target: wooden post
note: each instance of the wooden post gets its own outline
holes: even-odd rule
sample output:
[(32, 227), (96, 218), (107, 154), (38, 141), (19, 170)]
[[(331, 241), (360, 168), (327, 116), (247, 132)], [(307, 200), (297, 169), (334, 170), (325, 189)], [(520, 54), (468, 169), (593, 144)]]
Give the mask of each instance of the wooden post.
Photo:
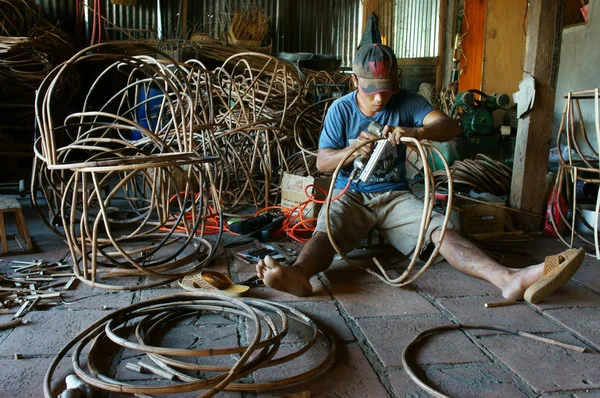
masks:
[[(562, 34), (562, 20), (563, 0), (538, 0), (530, 3), (528, 14), (527, 33), (524, 75), (529, 74), (534, 77), (536, 86), (535, 101), (531, 111), (519, 120), (517, 139), (514, 158), (510, 203), (512, 207), (542, 215), (547, 200), (545, 185), (551, 139), (556, 86), (556, 78), (560, 53), (560, 42)], [(525, 231), (536, 231), (542, 227), (541, 219), (523, 214), (518, 219), (518, 227)]]
[(445, 57), (444, 59), (445, 44), (446, 26), (447, 18), (448, 0), (440, 0), (439, 22), (438, 45), (438, 51), (436, 73), (436, 82), (435, 86), (436, 92), (440, 91), (442, 87), (444, 70), (444, 65)]
[(458, 82), (458, 92), (473, 89), (481, 90), (482, 84), (483, 62), (484, 45), (486, 21), (487, 0), (478, 0), (474, 1), (464, 1), (464, 16), (462, 22), (462, 33), (463, 37), (461, 46), (464, 57), (461, 57), (460, 62), (461, 73)]
[(187, 20), (188, 14), (187, 10), (188, 4), (187, 0), (182, 0), (182, 38), (184, 41), (188, 38), (187, 25)]
[(390, 0), (365, 0), (363, 3), (363, 13), (362, 17), (363, 21), (363, 34), (364, 34), (369, 16), (373, 13), (378, 17), (378, 27), (381, 35), (382, 43), (392, 48), (395, 46), (394, 39), (395, 41), (394, 32), (394, 2)]

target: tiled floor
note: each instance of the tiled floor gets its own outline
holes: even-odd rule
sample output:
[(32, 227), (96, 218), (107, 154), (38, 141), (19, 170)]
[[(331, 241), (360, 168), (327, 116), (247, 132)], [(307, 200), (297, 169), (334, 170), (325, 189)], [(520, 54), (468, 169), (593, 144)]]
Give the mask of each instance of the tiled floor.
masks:
[[(522, 302), (512, 306), (485, 309), (484, 303), (500, 299), (499, 291), (487, 283), (461, 274), (444, 262), (432, 267), (410, 287), (399, 289), (388, 286), (362, 271), (337, 259), (330, 269), (312, 280), (316, 293), (313, 297), (301, 299), (263, 287), (252, 287), (249, 296), (286, 303), (308, 314), (336, 338), (338, 350), (333, 368), (318, 379), (281, 391), (253, 393), (224, 392), (217, 395), (227, 397), (278, 397), (309, 390), (312, 397), (425, 397), (430, 396), (410, 380), (403, 367), (402, 353), (407, 343), (419, 332), (432, 327), (456, 323), (498, 325), (586, 347), (586, 353), (578, 353), (518, 336), (486, 330), (454, 331), (429, 336), (409, 359), (420, 368), (429, 385), (451, 397), (554, 397), (599, 398), (600, 392), (600, 262), (587, 256), (584, 264), (571, 281), (537, 306)], [(32, 312), (27, 315), (28, 324), (11, 330), (0, 331), (0, 397), (41, 397), (43, 377), (52, 359), (62, 346), (81, 330), (114, 309), (151, 298), (183, 292), (176, 284), (135, 292), (119, 292), (94, 289), (80, 283), (64, 300), (70, 303), (49, 310)], [(195, 345), (230, 346), (246, 339), (249, 331), (230, 319), (210, 319), (205, 323), (192, 323), (179, 326), (165, 336), (164, 342), (180, 343), (191, 338)], [(30, 232), (39, 252), (2, 258), (0, 271), (9, 270), (11, 260), (29, 260), (33, 257), (53, 262), (66, 254), (67, 246), (43, 225), (32, 210), (25, 206)], [(327, 352), (326, 346), (318, 345), (300, 358), (283, 366), (255, 372), (252, 380), (259, 382), (289, 376), (318, 363)], [(542, 261), (545, 255), (565, 250), (560, 242), (546, 237), (520, 248), (530, 255), (506, 257), (505, 262), (520, 265)], [(237, 281), (251, 277), (253, 268), (226, 252), (219, 260), (216, 269), (227, 272)], [(111, 359), (118, 378), (128, 380), (142, 377), (118, 366), (132, 359), (124, 353)], [(292, 350), (302, 341), (302, 335), (291, 333), (281, 350), (282, 354)], [(70, 358), (60, 364), (55, 376), (58, 382), (70, 372)], [(392, 264), (396, 254), (388, 250), (378, 254)], [(357, 258), (367, 261), (370, 253), (355, 251)], [(199, 394), (181, 393), (172, 396), (191, 397)], [(400, 270), (400, 264), (391, 266), (392, 272)], [(2, 314), (0, 324), (10, 318)], [(22, 359), (13, 359), (16, 353), (22, 354)]]

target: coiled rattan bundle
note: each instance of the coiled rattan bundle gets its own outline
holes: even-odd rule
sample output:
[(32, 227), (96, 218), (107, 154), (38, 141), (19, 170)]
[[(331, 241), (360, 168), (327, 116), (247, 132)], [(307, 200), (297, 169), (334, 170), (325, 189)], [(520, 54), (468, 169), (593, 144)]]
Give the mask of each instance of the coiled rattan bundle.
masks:
[[(146, 300), (120, 309), (102, 318), (81, 332), (61, 349), (50, 365), (44, 381), (44, 393), (47, 398), (56, 396), (52, 389), (53, 375), (60, 361), (72, 350), (72, 363), (76, 374), (85, 382), (102, 390), (135, 394), (180, 394), (191, 391), (199, 391), (202, 397), (210, 397), (221, 391), (263, 391), (291, 386), (321, 375), (330, 368), (334, 361), (336, 348), (333, 339), (317, 327), (309, 317), (284, 304), (254, 299), (239, 300), (211, 294), (182, 294)], [(169, 329), (183, 322), (193, 322), (198, 327), (206, 314), (223, 315), (237, 323), (241, 320), (247, 325), (247, 343), (230, 347), (208, 344), (208, 347), (186, 348), (195, 335), (183, 334), (173, 340), (176, 346), (167, 346), (161, 342), (169, 339)], [(292, 363), (317, 344), (327, 346), (327, 352), (316, 365), (307, 370), (292, 371), (292, 375), (284, 378), (259, 382), (240, 380), (253, 372), (286, 363)], [(119, 352), (122, 358), (147, 360), (148, 368), (156, 368), (163, 379), (151, 384), (116, 378), (120, 368), (127, 366), (123, 362), (109, 372), (100, 365), (106, 352)], [(299, 326), (309, 330), (309, 338), (288, 354), (277, 355), (290, 328)], [(82, 354), (85, 350), (89, 350), (86, 360)], [(211, 358), (219, 359), (216, 363), (207, 360)]]

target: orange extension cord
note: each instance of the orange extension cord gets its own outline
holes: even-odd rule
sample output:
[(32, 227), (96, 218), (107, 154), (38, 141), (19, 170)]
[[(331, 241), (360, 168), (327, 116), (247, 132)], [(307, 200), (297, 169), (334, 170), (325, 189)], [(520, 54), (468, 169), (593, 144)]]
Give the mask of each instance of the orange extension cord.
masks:
[[(327, 192), (321, 187), (311, 184), (306, 186), (304, 192), (309, 199), (293, 207), (271, 206), (261, 209), (254, 216), (259, 216), (265, 212), (275, 210), (283, 214), (286, 218), (281, 228), (274, 233), (277, 234), (285, 234), (292, 239), (302, 244), (306, 243), (314, 231), (317, 218), (304, 218), (303, 213), (310, 202), (325, 204), (327, 200), (320, 200), (308, 193), (309, 188), (317, 189), (327, 197)], [(221, 221), (219, 215), (215, 215), (205, 218), (204, 231), (204, 235), (213, 235), (221, 232)], [(351, 180), (349, 179), (347, 184), (340, 194), (333, 198), (332, 202), (343, 196), (350, 186)], [(223, 222), (223, 231), (234, 235), (238, 235), (229, 229), (226, 222)], [(177, 227), (174, 231), (182, 233), (188, 232), (184, 227)], [(171, 228), (161, 227), (160, 231), (171, 231)], [(210, 213), (215, 213), (212, 207), (208, 206)], [(186, 213), (186, 219), (191, 219), (192, 215)], [(169, 201), (173, 201), (178, 195), (173, 195)], [(179, 217), (176, 214), (175, 218)], [(302, 237), (307, 235), (309, 237)]]
[[(309, 188), (317, 189), (327, 196), (327, 192), (320, 187), (312, 184), (306, 186), (304, 191), (308, 200), (290, 208), (279, 206), (270, 206), (259, 211), (254, 216), (258, 216), (267, 211), (275, 209), (279, 210), (286, 218), (281, 229), (275, 231), (275, 235), (284, 233), (293, 240), (303, 244), (307, 242), (314, 231), (316, 224), (317, 218), (304, 218), (303, 213), (310, 202), (321, 204), (325, 204), (327, 200), (318, 200), (312, 195), (308, 193)], [(336, 200), (343, 196), (350, 186), (351, 180), (349, 179), (347, 184), (340, 194), (331, 200)], [(307, 238), (303, 236), (309, 235)]]

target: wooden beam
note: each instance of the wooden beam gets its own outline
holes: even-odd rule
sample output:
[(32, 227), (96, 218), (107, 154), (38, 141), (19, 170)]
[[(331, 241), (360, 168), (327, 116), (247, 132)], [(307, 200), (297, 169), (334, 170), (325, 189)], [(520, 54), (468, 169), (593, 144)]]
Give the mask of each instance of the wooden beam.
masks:
[(438, 57), (425, 57), (423, 58), (398, 58), (397, 61), (399, 66), (432, 66), (439, 65)]
[(435, 87), (437, 93), (442, 89), (444, 70), (444, 54), (445, 46), (446, 26), (447, 18), (448, 0), (440, 0), (439, 24), (438, 41), (438, 57), (436, 72), (436, 82)]
[(464, 2), (464, 16), (462, 22), (462, 36), (461, 48), (464, 55), (460, 60), (460, 65), (461, 73), (459, 77), (458, 87), (458, 91), (463, 91), (471, 89), (476, 89), (481, 90), (482, 82), (484, 45), (486, 21), (487, 0), (472, 0)]
[[(530, 113), (520, 119), (518, 129), (514, 160), (510, 201), (511, 207), (543, 215), (547, 199), (545, 195), (545, 183), (548, 166), (548, 158), (552, 134), (552, 126), (556, 88), (556, 78), (560, 53), (560, 41), (562, 34), (562, 14), (563, 0), (538, 0), (530, 3), (528, 14), (526, 49), (524, 75), (529, 74), (534, 77), (536, 84), (535, 102)], [(538, 230), (543, 226), (539, 218), (521, 214), (518, 221), (518, 227), (526, 232)]]
[(188, 39), (188, 31), (187, 24), (188, 12), (187, 7), (188, 9), (188, 4), (187, 0), (182, 0), (182, 39), (184, 40)]
[[(525, 46), (524, 25), (524, 13), (528, 0), (496, 0), (488, 2), (487, 6), (485, 40), (483, 59), (483, 68), (482, 91), (488, 93), (511, 94), (518, 90), (518, 84), (523, 76), (523, 53)], [(495, 127), (503, 124), (504, 111), (493, 112)]]

